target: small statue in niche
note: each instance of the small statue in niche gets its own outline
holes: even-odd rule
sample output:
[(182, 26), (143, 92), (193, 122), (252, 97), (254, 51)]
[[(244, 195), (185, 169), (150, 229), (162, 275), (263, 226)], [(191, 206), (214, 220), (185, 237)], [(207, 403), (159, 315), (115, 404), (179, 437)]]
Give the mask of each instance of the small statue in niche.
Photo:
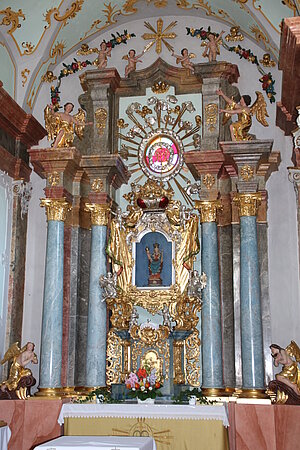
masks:
[(162, 285), (161, 273), (163, 265), (163, 251), (160, 250), (158, 242), (153, 244), (154, 249), (152, 254), (151, 255), (149, 247), (146, 247), (145, 250), (147, 255), (149, 272), (148, 286), (158, 286)]
[(128, 61), (128, 62), (125, 68), (125, 77), (127, 78), (131, 72), (137, 71), (136, 70), (136, 66), (138, 62), (142, 62), (142, 60), (138, 59), (142, 57), (145, 51), (144, 49), (141, 54), (137, 55), (136, 56), (136, 52), (134, 49), (130, 49), (132, 50), (129, 50), (128, 55), (125, 55), (121, 58), (124, 60)]
[(252, 106), (248, 106), (251, 104), (251, 98), (248, 94), (241, 97), (240, 103), (235, 102), (224, 94), (221, 89), (216, 92), (226, 101), (227, 105), (226, 109), (220, 109), (219, 112), (225, 114), (226, 118), (223, 122), (224, 125), (232, 115), (238, 114), (238, 120), (230, 125), (230, 130), (232, 141), (248, 141), (253, 139), (253, 135), (248, 134), (252, 124), (252, 116), (255, 114), (257, 120), (265, 127), (269, 126), (266, 120), (268, 116), (266, 105), (263, 95), (260, 92), (256, 91), (257, 98), (256, 99)]
[(104, 274), (99, 277), (99, 283), (103, 291), (102, 297), (102, 301), (104, 301), (108, 298), (116, 298), (117, 294), (117, 273), (112, 274), (111, 272), (108, 272), (106, 277)]
[(129, 332), (133, 326), (138, 326), (138, 321), (139, 315), (137, 311), (136, 307), (133, 307), (130, 318), (129, 325)]
[(163, 305), (163, 309), (157, 313), (163, 317), (163, 326), (165, 326), (169, 328), (171, 331), (172, 325), (172, 319), (170, 314), (168, 305), (165, 302)]
[(76, 115), (70, 115), (74, 108), (73, 103), (67, 102), (64, 106), (64, 112), (54, 112), (54, 105), (47, 105), (44, 111), (45, 127), (48, 133), (48, 140), (53, 141), (52, 146), (54, 148), (72, 147), (75, 133), (82, 140), (85, 126), (90, 124), (85, 122), (85, 113), (80, 107)]
[(111, 57), (111, 53), (112, 47), (110, 43), (108, 43), (104, 40), (103, 40), (100, 45), (100, 50), (98, 51), (98, 55), (97, 59), (92, 63), (97, 66), (98, 69), (103, 69), (107, 67), (108, 59), (108, 57)]
[(203, 57), (208, 57), (210, 63), (216, 61), (216, 57), (220, 54), (220, 44), (224, 33), (223, 29), (219, 35), (214, 33), (209, 32), (207, 36), (208, 40), (208, 42), (204, 42), (203, 44), (205, 47), (205, 49), (203, 53)]
[(190, 271), (188, 284), (187, 291), (188, 295), (192, 297), (199, 298), (201, 301), (201, 296), (202, 296), (201, 292), (205, 287), (207, 283), (207, 277), (204, 271), (200, 277), (198, 270), (192, 270), (194, 271)]
[(192, 58), (195, 58), (195, 54), (191, 53), (189, 54), (188, 50), (187, 48), (183, 48), (181, 51), (181, 55), (177, 55), (173, 52), (172, 51), (172, 56), (176, 58), (176, 64), (178, 64), (180, 63), (182, 67), (187, 69), (191, 71), (192, 74), (194, 74), (194, 65), (191, 61)]
[(282, 365), (282, 371), (275, 376), (276, 380), (271, 381), (269, 384), (269, 389), (277, 394), (278, 398), (278, 391), (283, 392), (287, 395), (287, 399), (286, 404), (300, 404), (300, 371), (298, 365), (300, 361), (300, 349), (294, 341), (292, 341), (285, 349), (276, 344), (271, 344), (270, 346), (271, 354), (273, 358), (275, 367)]
[(38, 361), (37, 356), (34, 352), (34, 343), (29, 342), (20, 349), (17, 341), (6, 352), (1, 362), (1, 366), (12, 359), (8, 380), (1, 382), (0, 399), (14, 399), (18, 398), (23, 399), (27, 397), (28, 393), (30, 394), (30, 387), (34, 385), (36, 381), (32, 375), (31, 370), (25, 368), (30, 362), (37, 365)]

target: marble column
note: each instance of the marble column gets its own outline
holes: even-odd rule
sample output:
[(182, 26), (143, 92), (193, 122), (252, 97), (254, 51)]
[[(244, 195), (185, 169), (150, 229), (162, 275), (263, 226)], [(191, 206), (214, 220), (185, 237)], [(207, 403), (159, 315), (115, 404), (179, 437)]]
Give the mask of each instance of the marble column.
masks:
[(236, 194), (233, 201), (238, 204), (240, 219), (240, 291), (241, 313), (241, 334), (242, 362), (243, 394), (251, 396), (259, 396), (259, 391), (264, 389), (264, 375), (263, 342), (261, 304), (259, 267), (258, 252), (257, 229), (256, 217), (258, 206), (261, 201), (261, 193), (251, 193), (247, 194)]
[(63, 321), (63, 279), (64, 239), (64, 223), (67, 211), (71, 209), (70, 205), (64, 198), (58, 199), (50, 199), (41, 199), (41, 206), (46, 208), (46, 212), (48, 223), (45, 274), (42, 327), (40, 366), (40, 378), (39, 391), (38, 395), (55, 395), (55, 389), (61, 387), (62, 347)]
[(91, 222), (92, 226), (91, 237), (91, 250), (90, 269), (89, 292), (88, 323), (87, 351), (86, 360), (86, 386), (91, 387), (106, 386), (106, 356), (107, 312), (106, 303), (102, 301), (102, 290), (99, 284), (99, 276), (106, 273), (106, 244), (107, 224), (110, 208), (108, 204), (97, 204), (91, 203), (86, 205), (86, 210), (91, 212)]
[(202, 328), (202, 390), (207, 395), (221, 395), (224, 387), (223, 376), (222, 343), (221, 314), (220, 289), (219, 268), (218, 243), (217, 226), (216, 220), (217, 210), (222, 208), (220, 201), (216, 200), (212, 201), (197, 201), (195, 207), (199, 209), (201, 219), (202, 229), (201, 233), (202, 237), (202, 270), (207, 276), (207, 284), (203, 292), (203, 300), (201, 324)]

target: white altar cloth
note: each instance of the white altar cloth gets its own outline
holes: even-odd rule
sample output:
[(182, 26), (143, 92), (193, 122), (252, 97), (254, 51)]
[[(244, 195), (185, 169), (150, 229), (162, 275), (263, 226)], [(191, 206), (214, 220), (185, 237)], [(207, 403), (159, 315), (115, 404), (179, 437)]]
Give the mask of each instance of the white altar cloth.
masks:
[(11, 432), (8, 426), (3, 426), (1, 427), (0, 428), (0, 449), (3, 450), (7, 450), (9, 441), (11, 436)]
[(225, 405), (201, 405), (197, 406), (183, 405), (172, 405), (116, 404), (73, 404), (67, 403), (62, 405), (62, 409), (58, 418), (58, 422), (61, 426), (64, 422), (64, 418), (110, 417), (131, 418), (175, 419), (186, 420), (221, 420), (226, 428), (229, 424), (227, 410)]
[(152, 437), (131, 437), (109, 436), (63, 436), (35, 447), (35, 450), (72, 450), (76, 449), (84, 450), (88, 450), (92, 449), (96, 450), (156, 450), (156, 446)]

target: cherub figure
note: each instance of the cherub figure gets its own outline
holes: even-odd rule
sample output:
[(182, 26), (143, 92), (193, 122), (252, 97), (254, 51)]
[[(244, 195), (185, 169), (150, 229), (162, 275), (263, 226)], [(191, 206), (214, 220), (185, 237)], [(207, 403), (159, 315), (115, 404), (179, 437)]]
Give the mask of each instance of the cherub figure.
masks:
[(83, 132), (86, 125), (91, 125), (85, 122), (85, 112), (79, 107), (77, 115), (70, 115), (74, 108), (73, 103), (67, 102), (64, 106), (64, 112), (54, 112), (54, 105), (47, 105), (44, 111), (45, 126), (48, 133), (48, 140), (55, 140), (52, 144), (52, 148), (57, 148), (72, 147), (75, 133), (81, 140), (83, 137)]
[(238, 116), (238, 120), (230, 125), (230, 130), (232, 141), (248, 141), (254, 139), (249, 133), (252, 123), (252, 117), (255, 113), (257, 119), (263, 126), (267, 127), (268, 124), (265, 118), (268, 115), (266, 107), (266, 103), (261, 92), (256, 91), (257, 98), (256, 99), (252, 106), (248, 106), (251, 104), (251, 98), (248, 94), (241, 97), (240, 103), (235, 102), (224, 94), (222, 90), (217, 90), (217, 94), (221, 96), (226, 102), (228, 106), (224, 109), (219, 110), (220, 113), (225, 113), (228, 119), (222, 122), (225, 124), (230, 116), (237, 114)]
[(201, 276), (199, 274), (197, 270), (194, 270), (190, 272), (189, 277), (187, 292), (189, 296), (198, 298), (201, 300), (202, 293), (201, 292), (205, 287), (207, 283), (207, 277), (205, 273), (203, 272)]
[(134, 49), (130, 49), (132, 50), (129, 50), (128, 55), (124, 55), (122, 58), (123, 60), (127, 60), (128, 62), (125, 68), (125, 77), (127, 78), (131, 72), (137, 71), (136, 70), (136, 64), (143, 61), (138, 58), (141, 58), (145, 51), (144, 49), (141, 54), (137, 55), (136, 56), (136, 52)]
[(105, 40), (103, 40), (100, 45), (100, 49), (98, 52), (98, 57), (94, 62), (93, 64), (97, 65), (98, 69), (103, 69), (107, 67), (108, 57), (111, 57), (111, 52), (112, 48), (110, 43), (106, 43)]
[(4, 356), (1, 362), (1, 365), (8, 361), (12, 360), (12, 364), (10, 368), (9, 378), (1, 384), (1, 391), (4, 392), (5, 390), (14, 391), (16, 390), (21, 379), (24, 377), (32, 376), (32, 373), (30, 369), (26, 369), (25, 366), (31, 362), (34, 364), (38, 364), (37, 356), (34, 352), (34, 344), (31, 342), (29, 342), (24, 346), (20, 349), (19, 347), (19, 343), (15, 342), (7, 351)]
[(222, 39), (222, 36), (224, 33), (223, 29), (220, 34), (217, 36), (216, 34), (209, 32), (207, 36), (208, 40), (208, 42), (204, 43), (205, 47), (205, 49), (203, 53), (203, 57), (208, 57), (210, 63), (216, 61), (216, 57), (220, 54), (220, 48), (219, 50), (220, 43)]
[(138, 326), (138, 321), (139, 315), (137, 311), (136, 307), (133, 307), (132, 312), (130, 317), (129, 326), (129, 330), (131, 330), (131, 329), (134, 325)]
[(172, 326), (172, 319), (170, 314), (168, 305), (165, 302), (163, 305), (163, 309), (157, 313), (163, 317), (163, 325), (167, 327), (171, 330)]
[(187, 48), (183, 48), (181, 51), (181, 55), (177, 55), (173, 52), (172, 51), (172, 56), (176, 58), (176, 64), (178, 64), (180, 63), (182, 67), (190, 70), (193, 75), (194, 73), (194, 65), (191, 61), (192, 58), (195, 58), (195, 54), (191, 53), (189, 54), (188, 50)]
[(281, 372), (276, 375), (276, 380), (281, 382), (292, 388), (295, 393), (299, 396), (300, 394), (300, 371), (297, 363), (300, 362), (300, 350), (297, 344), (293, 341), (292, 341), (285, 349), (276, 344), (271, 344), (270, 346), (271, 352), (274, 362), (275, 367), (278, 367), (280, 363), (283, 367)]
[(112, 274), (111, 272), (108, 272), (106, 277), (104, 274), (99, 277), (99, 283), (102, 289), (103, 289), (102, 302), (103, 302), (108, 298), (115, 298), (117, 295), (117, 273)]

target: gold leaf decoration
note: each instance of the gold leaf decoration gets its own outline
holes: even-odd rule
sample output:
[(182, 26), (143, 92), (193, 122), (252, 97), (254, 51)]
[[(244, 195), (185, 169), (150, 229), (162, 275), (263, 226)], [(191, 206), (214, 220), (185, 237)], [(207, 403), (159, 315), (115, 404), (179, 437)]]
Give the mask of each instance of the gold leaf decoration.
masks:
[(62, 16), (59, 15), (59, 9), (55, 7), (48, 10), (47, 10), (45, 15), (44, 15), (46, 23), (49, 24), (44, 27), (45, 29), (50, 27), (51, 23), (51, 16), (53, 15), (54, 19), (59, 22), (63, 22), (64, 27), (68, 23), (68, 19), (71, 19), (75, 17), (78, 12), (82, 9), (82, 5), (84, 2), (84, 0), (75, 0)]
[(63, 51), (65, 47), (65, 44), (62, 40), (61, 42), (57, 42), (50, 52), (50, 56), (51, 58), (55, 58), (54, 61), (56, 64), (58, 56), (59, 57), (62, 57), (63, 55)]
[(24, 54), (29, 54), (33, 53), (34, 49), (35, 46), (30, 42), (22, 42), (22, 46), (25, 50)]
[(22, 83), (23, 88), (28, 80), (27, 74), (28, 75), (30, 74), (30, 70), (26, 68), (25, 69), (21, 71), (21, 75), (23, 79), (22, 82)]
[(19, 22), (19, 18), (23, 18), (23, 22), (25, 20), (25, 16), (20, 8), (18, 11), (13, 11), (10, 6), (5, 9), (0, 11), (0, 14), (4, 14), (4, 16), (0, 24), (1, 25), (11, 26), (11, 28), (6, 32), (11, 35), (13, 34), (13, 33), (16, 29), (21, 27), (21, 25)]
[(174, 39), (178, 36), (173, 32), (169, 31), (177, 25), (177, 20), (172, 22), (163, 30), (163, 19), (159, 18), (157, 21), (157, 26), (156, 30), (149, 22), (144, 22), (145, 27), (150, 30), (150, 33), (145, 33), (141, 36), (145, 40), (150, 40), (149, 44), (145, 48), (145, 50), (149, 50), (156, 43), (156, 54), (160, 54), (162, 50), (162, 42), (166, 46), (169, 51), (174, 51), (173, 47), (167, 42), (167, 39)]

